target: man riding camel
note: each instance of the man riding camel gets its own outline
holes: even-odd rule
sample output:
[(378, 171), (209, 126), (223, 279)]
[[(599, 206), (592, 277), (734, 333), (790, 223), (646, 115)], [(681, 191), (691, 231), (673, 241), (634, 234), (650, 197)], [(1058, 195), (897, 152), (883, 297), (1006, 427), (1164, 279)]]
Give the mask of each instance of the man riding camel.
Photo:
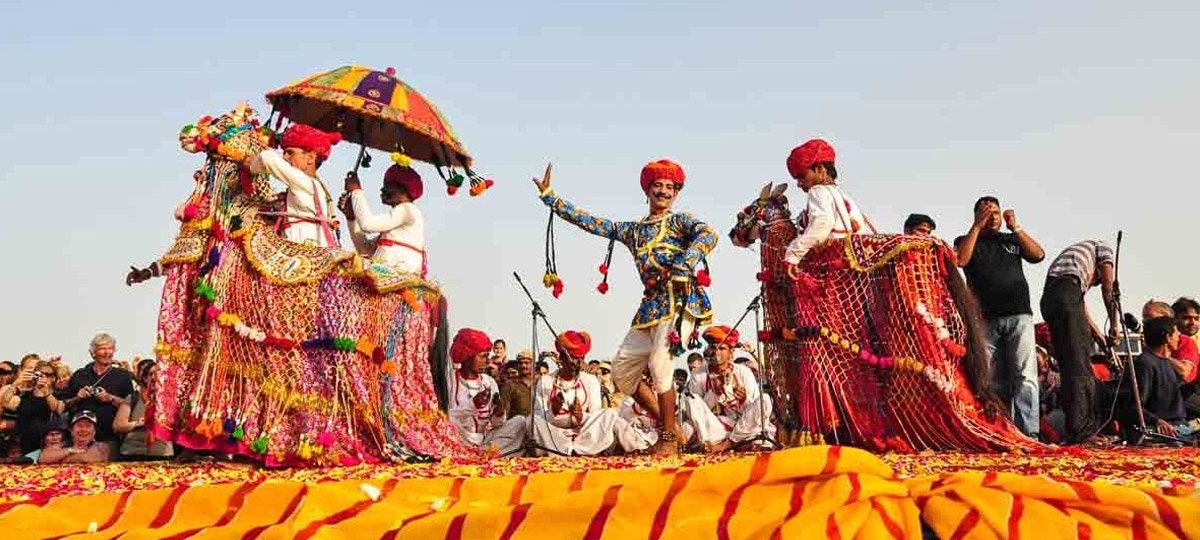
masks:
[(280, 217), (277, 228), (282, 236), (289, 241), (323, 247), (338, 247), (339, 243), (336, 234), (338, 224), (333, 216), (333, 203), (327, 187), (317, 175), (317, 170), (329, 157), (332, 145), (342, 141), (339, 133), (329, 133), (301, 124), (292, 124), (283, 132), (280, 142), (282, 153), (267, 149), (249, 160), (247, 166), (252, 173), (258, 174), (267, 173), (287, 185), (286, 200), (286, 209)]

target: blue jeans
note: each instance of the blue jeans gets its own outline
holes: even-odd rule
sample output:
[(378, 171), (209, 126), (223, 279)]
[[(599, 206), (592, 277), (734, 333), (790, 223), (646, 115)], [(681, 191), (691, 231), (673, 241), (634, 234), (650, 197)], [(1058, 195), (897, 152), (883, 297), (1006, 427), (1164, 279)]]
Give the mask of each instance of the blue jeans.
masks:
[(1038, 437), (1040, 411), (1034, 319), (1030, 314), (1018, 315), (1004, 316), (986, 320), (987, 330), (986, 339), (991, 362), (992, 386), (999, 396), (1009, 407), (1011, 416), (1018, 429), (1030, 437)]

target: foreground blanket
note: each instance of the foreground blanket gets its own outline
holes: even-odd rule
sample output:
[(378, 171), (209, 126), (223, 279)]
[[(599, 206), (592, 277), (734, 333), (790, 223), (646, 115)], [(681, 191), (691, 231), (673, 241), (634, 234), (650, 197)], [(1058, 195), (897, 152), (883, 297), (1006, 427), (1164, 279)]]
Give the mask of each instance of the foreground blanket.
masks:
[(0, 506), (0, 528), (7, 538), (44, 538), (93, 532), (100, 538), (273, 538), (743, 538), (920, 538), (922, 520), (942, 538), (1200, 538), (1200, 497), (1190, 488), (1131, 487), (998, 472), (969, 471), (902, 479), (880, 458), (859, 450), (841, 447), (806, 447), (706, 464), (662, 469), (601, 469), (502, 476), (411, 478), (385, 477), (313, 483), (264, 477), (245, 482), (75, 496)]

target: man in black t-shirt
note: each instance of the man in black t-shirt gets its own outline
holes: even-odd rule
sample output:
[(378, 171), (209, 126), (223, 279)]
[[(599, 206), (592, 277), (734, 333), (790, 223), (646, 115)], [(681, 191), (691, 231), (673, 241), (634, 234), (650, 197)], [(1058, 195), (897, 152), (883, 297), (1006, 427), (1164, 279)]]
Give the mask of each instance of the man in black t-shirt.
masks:
[(128, 371), (115, 366), (113, 360), (116, 343), (110, 335), (102, 333), (93, 338), (89, 351), (94, 361), (76, 371), (70, 378), (67, 391), (69, 398), (65, 401), (70, 411), (92, 410), (97, 418), (95, 428), (95, 441), (112, 443), (120, 439), (113, 430), (113, 423), (118, 407), (133, 390), (132, 374)]
[[(1044, 250), (1018, 223), (1014, 211), (1010, 209), (1002, 211), (997, 198), (984, 195), (974, 205), (975, 220), (967, 234), (955, 240), (958, 256), (958, 265), (963, 268), (970, 286), (978, 298), (987, 329), (987, 342), (991, 359), (993, 385), (999, 395), (1008, 403), (1011, 415), (1020, 430), (1031, 437), (1038, 436), (1040, 410), (1034, 322), (1031, 306), (1029, 286), (1024, 274), (1023, 262), (1036, 263), (1044, 259)], [(1011, 232), (1001, 233), (1002, 220)]]

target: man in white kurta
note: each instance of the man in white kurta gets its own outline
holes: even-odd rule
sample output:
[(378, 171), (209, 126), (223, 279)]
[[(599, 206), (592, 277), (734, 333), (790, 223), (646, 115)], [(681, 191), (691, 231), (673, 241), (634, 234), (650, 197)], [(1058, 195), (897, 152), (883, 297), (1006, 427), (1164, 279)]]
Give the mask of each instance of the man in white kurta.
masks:
[(247, 164), (251, 172), (258, 174), (266, 172), (287, 186), (285, 211), (280, 215), (277, 228), (285, 239), (293, 242), (324, 247), (335, 247), (339, 245), (336, 235), (338, 225), (334, 217), (332, 198), (327, 188), (317, 175), (317, 169), (328, 158), (332, 145), (342, 140), (338, 133), (327, 133), (302, 124), (293, 124), (284, 133), (281, 139), (282, 154), (272, 150), (266, 150), (251, 159)]
[(560, 356), (560, 365), (556, 373), (542, 376), (535, 389), (534, 406), (534, 438), (539, 445), (564, 454), (573, 455), (597, 455), (611, 449), (617, 441), (618, 433), (629, 428), (616, 409), (603, 407), (600, 381), (595, 376), (582, 371), (579, 366), (590, 349), (590, 336), (585, 332), (566, 331), (555, 340)]
[(737, 332), (726, 326), (713, 326), (706, 330), (703, 335), (709, 347), (706, 352), (709, 362), (707, 371), (692, 376), (689, 382), (689, 393), (695, 398), (689, 401), (689, 413), (698, 436), (708, 451), (721, 451), (738, 443), (748, 440), (761, 433), (774, 437), (776, 429), (770, 420), (773, 411), (770, 396), (763, 394), (755, 376), (748, 366), (733, 363), (733, 351), (738, 339)]
[[(427, 272), (425, 246), (424, 216), (414, 202), (423, 194), (423, 182), (415, 170), (397, 164), (390, 167), (385, 174), (381, 195), (382, 202), (391, 208), (385, 213), (373, 214), (357, 178), (348, 177), (344, 186), (350, 197), (350, 210), (347, 214), (352, 241), (357, 251), (364, 256), (369, 256), (374, 262), (391, 268), (400, 273), (418, 274), (425, 278)], [(368, 233), (378, 233), (370, 238)]]
[(487, 362), (487, 356), (491, 349), (491, 340), (481, 331), (470, 329), (461, 329), (455, 337), (450, 349), (451, 359), (460, 366), (450, 381), (448, 416), (458, 429), (461, 437), (467, 443), (483, 449), (494, 449), (500, 453), (507, 453), (520, 448), (525, 438), (527, 427), (527, 417), (517, 416), (505, 421), (495, 406), (499, 391), (496, 381), (488, 375), (480, 372)]

